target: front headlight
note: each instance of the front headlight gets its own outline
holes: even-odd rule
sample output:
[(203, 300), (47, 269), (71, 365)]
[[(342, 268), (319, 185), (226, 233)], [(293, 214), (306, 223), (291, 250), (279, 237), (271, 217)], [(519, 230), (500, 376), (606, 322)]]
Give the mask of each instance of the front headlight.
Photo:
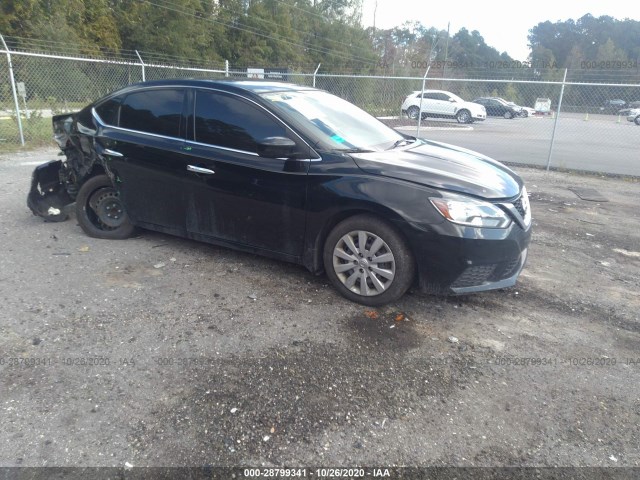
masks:
[(505, 212), (500, 208), (493, 204), (461, 195), (447, 194), (443, 197), (435, 197), (429, 198), (430, 201), (442, 216), (454, 223), (467, 226), (487, 228), (505, 228), (509, 226), (511, 221)]

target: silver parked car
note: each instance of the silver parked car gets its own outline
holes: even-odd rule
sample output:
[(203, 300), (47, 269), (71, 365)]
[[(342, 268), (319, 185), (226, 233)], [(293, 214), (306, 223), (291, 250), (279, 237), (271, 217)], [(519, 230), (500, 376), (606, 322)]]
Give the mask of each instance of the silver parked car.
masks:
[(633, 109), (635, 110), (631, 110), (628, 114), (627, 119), (630, 122), (634, 122), (635, 124), (640, 126), (640, 109)]
[(424, 92), (420, 91), (415, 91), (406, 97), (402, 105), (402, 113), (407, 115), (411, 119), (416, 120), (418, 117), (418, 112), (421, 111), (423, 119), (427, 117), (456, 119), (460, 123), (472, 123), (475, 121), (482, 121), (486, 119), (486, 111), (484, 106), (474, 103), (465, 101), (460, 97), (450, 92), (441, 90), (424, 90)]

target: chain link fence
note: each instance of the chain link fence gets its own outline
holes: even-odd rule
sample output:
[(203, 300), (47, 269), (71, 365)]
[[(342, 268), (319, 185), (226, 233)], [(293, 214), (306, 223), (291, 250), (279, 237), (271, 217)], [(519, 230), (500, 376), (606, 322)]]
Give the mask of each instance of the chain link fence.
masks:
[[(628, 114), (634, 107), (640, 109), (640, 72), (626, 72), (624, 76), (612, 74), (610, 83), (599, 83), (584, 72), (546, 71), (529, 71), (525, 76), (521, 71), (505, 70), (466, 71), (458, 69), (433, 70), (426, 78), (414, 72), (414, 76), (327, 74), (311, 67), (300, 70), (285, 68), (230, 68), (228, 64), (205, 66), (193, 66), (162, 64), (154, 58), (147, 63), (144, 58), (98, 59), (11, 50), (5, 47), (0, 51), (7, 59), (0, 59), (0, 150), (12, 149), (23, 144), (29, 146), (52, 145), (51, 116), (61, 113), (75, 111), (117, 88), (140, 81), (176, 78), (263, 78), (319, 88), (344, 98), (402, 132), (475, 150), (506, 163), (581, 170), (625, 175), (640, 176), (640, 126)], [(487, 108), (486, 120), (467, 123), (429, 111), (431, 99), (423, 102), (423, 116), (411, 118), (401, 108), (407, 97), (423, 89), (440, 90), (454, 94), (467, 101), (497, 97), (525, 108), (520, 115), (505, 115), (504, 111)], [(445, 102), (445, 106), (460, 109), (459, 105)]]

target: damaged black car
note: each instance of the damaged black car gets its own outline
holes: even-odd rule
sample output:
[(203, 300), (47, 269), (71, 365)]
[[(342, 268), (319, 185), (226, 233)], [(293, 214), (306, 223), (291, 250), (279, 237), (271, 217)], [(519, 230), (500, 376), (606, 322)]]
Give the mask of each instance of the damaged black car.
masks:
[(54, 137), (66, 158), (36, 167), (27, 203), (33, 213), (51, 221), (64, 221), (73, 211), (84, 233), (97, 238), (126, 239), (139, 227), (301, 264), (316, 274), (325, 273), (339, 292), (348, 299), (373, 306), (398, 300), (411, 286), (428, 293), (461, 294), (513, 286), (525, 263), (531, 232), (531, 212), (525, 186), (519, 176), (500, 163), (475, 152), (398, 133), (350, 103), (321, 90), (278, 82), (250, 81), (168, 80), (130, 85), (95, 102), (77, 113), (53, 116)]

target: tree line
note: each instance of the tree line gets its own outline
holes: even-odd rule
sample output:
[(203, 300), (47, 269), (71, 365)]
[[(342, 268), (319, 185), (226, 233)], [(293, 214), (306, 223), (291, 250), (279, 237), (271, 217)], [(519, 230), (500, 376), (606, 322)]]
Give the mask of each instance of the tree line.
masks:
[[(134, 55), (134, 49), (148, 62), (200, 65), (218, 68), (227, 59), (232, 67), (281, 67), (293, 72), (309, 73), (322, 63), (321, 73), (347, 73), (419, 78), (430, 68), (427, 87), (450, 90), (469, 100), (481, 96), (500, 96), (520, 104), (532, 106), (538, 97), (558, 98), (559, 86), (552, 84), (515, 82), (519, 80), (562, 81), (565, 67), (570, 69), (569, 81), (639, 84), (640, 21), (586, 15), (577, 20), (539, 23), (529, 30), (530, 56), (527, 62), (520, 62), (487, 44), (480, 32), (463, 28), (454, 33), (410, 21), (388, 30), (362, 26), (362, 0), (1, 0), (0, 5), (0, 33), (10, 40), (10, 48), (92, 56)], [(14, 68), (20, 78), (28, 83), (29, 98), (51, 99), (50, 104), (94, 98), (122, 85), (140, 80), (138, 71), (120, 66), (102, 66), (98, 72), (95, 65), (15, 57)], [(422, 80), (379, 81), (375, 79), (318, 78), (318, 86), (342, 96), (371, 111), (394, 114), (406, 93), (421, 88)], [(594, 111), (608, 99), (640, 100), (638, 89), (611, 87), (569, 87), (565, 92), (565, 106), (582, 111), (586, 105)], [(9, 101), (7, 85), (0, 85), (0, 101)], [(473, 82), (457, 82), (444, 79), (479, 79)]]
[[(32, 45), (38, 39), (40, 48), (61, 49), (71, 53), (102, 55), (127, 50), (159, 53), (182, 62), (214, 63), (228, 60), (231, 65), (310, 66), (322, 63), (324, 71), (348, 70), (358, 73), (384, 70), (405, 73), (424, 70), (429, 63), (443, 74), (483, 69), (487, 72), (515, 64), (514, 75), (524, 69), (507, 54), (487, 45), (480, 33), (463, 28), (454, 34), (413, 22), (389, 29), (364, 28), (361, 23), (362, 0), (3, 0), (0, 6), (0, 34), (17, 39), (16, 44)], [(529, 32), (530, 68), (523, 73), (532, 76), (536, 70), (559, 68), (582, 69), (617, 69), (637, 72), (637, 61), (640, 56), (640, 21), (619, 20), (606, 16), (597, 18), (588, 14), (576, 20), (538, 23)]]

